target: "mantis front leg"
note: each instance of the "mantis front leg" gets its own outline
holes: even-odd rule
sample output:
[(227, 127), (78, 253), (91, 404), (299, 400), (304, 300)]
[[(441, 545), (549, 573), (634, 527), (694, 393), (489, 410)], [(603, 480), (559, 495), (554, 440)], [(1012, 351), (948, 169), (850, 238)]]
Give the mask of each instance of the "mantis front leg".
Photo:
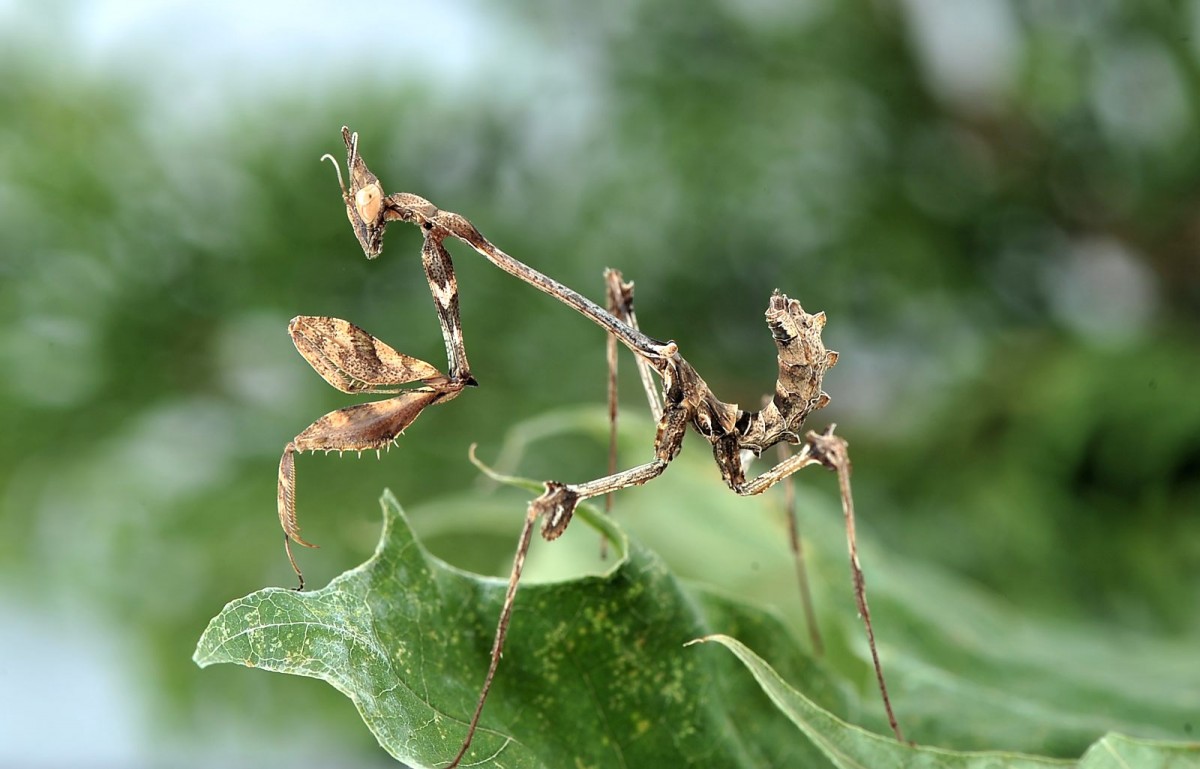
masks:
[[(301, 316), (290, 321), (289, 332), (297, 349), (313, 368), (331, 385), (345, 393), (399, 394), (386, 400), (359, 404), (328, 413), (314, 422), (285, 446), (279, 465), (277, 499), (279, 518), (285, 533), (285, 548), (302, 590), (305, 581), (291, 551), (290, 542), (313, 547), (301, 537), (296, 515), (295, 453), (307, 451), (349, 451), (358, 452), (388, 448), (427, 406), (454, 399), (469, 382), (448, 377), (426, 362), (401, 353), (353, 324), (337, 318)], [(401, 390), (397, 386), (420, 381), (424, 386)]]
[(434, 301), (446, 346), (450, 380), (461, 381), (466, 385), (474, 386), (478, 383), (470, 374), (463, 337), (459, 309), (459, 297), (456, 279), (451, 259), (442, 242), (443, 233), (436, 233), (426, 230), (422, 252), (422, 263)]
[[(461, 327), (457, 284), (452, 261), (442, 242), (447, 233), (427, 227), (424, 232), (422, 263), (436, 308), (447, 352), (449, 376), (425, 362), (399, 352), (346, 320), (325, 317), (299, 316), (289, 323), (289, 333), (299, 352), (328, 383), (345, 393), (399, 394), (395, 398), (338, 409), (318, 419), (285, 446), (278, 472), (277, 506), (281, 523), (285, 531), (285, 552), (303, 590), (304, 580), (290, 547), (292, 541), (307, 547), (314, 547), (300, 536), (295, 507), (295, 453), (307, 451), (355, 451), (388, 448), (427, 406), (455, 398), (464, 387), (478, 384), (469, 369)], [(353, 224), (355, 212), (376, 215), (382, 202), (378, 183), (367, 180), (359, 190), (354, 208), (347, 207)], [(352, 179), (369, 173), (354, 153), (350, 163)], [(404, 390), (396, 387), (413, 382), (422, 382), (425, 386)]]

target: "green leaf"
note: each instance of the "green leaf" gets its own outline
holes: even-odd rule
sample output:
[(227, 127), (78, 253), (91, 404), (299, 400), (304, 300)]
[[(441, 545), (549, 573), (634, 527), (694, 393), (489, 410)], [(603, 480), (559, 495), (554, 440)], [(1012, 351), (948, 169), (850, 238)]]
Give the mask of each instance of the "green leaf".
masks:
[[(621, 561), (600, 561), (592, 533), (574, 525), (554, 544), (535, 542), (518, 599), (506, 649), (469, 763), (488, 766), (721, 766), (830, 767), (859, 752), (872, 760), (944, 762), (949, 766), (1059, 766), (1028, 754), (1084, 758), (1084, 767), (1195, 759), (1192, 744), (1138, 741), (1104, 734), (1119, 732), (1164, 740), (1187, 739), (1195, 721), (1195, 652), (1189, 639), (1157, 639), (1032, 614), (950, 573), (901, 557), (872, 542), (870, 520), (887, 511), (873, 510), (859, 531), (876, 629), (898, 718), (910, 740), (960, 750), (912, 749), (845, 724), (848, 720), (887, 734), (849, 584), (843, 531), (833, 499), (799, 488), (806, 545), (827, 656), (818, 664), (798, 650), (803, 628), (782, 518), (765, 503), (725, 493), (704, 453), (691, 451), (672, 463), (671, 482), (647, 485), (621, 496), (620, 517), (636, 535), (631, 543), (610, 519), (583, 505), (576, 514), (612, 541)], [(483, 678), (505, 584), (448, 566), (418, 544), (394, 498), (384, 495), (385, 532), (374, 557), (314, 594), (267, 589), (232, 604), (209, 626), (196, 654), (198, 663), (235, 662), (327, 680), (350, 697), (383, 747), (412, 766), (442, 765), (456, 752)], [(506, 491), (484, 498), (476, 492), (443, 496), (413, 513), (423, 533), (441, 552), (488, 572), (495, 566), (481, 540), (507, 548), (525, 497)], [(805, 739), (796, 734), (796, 709), (774, 703), (738, 659), (716, 648), (682, 644), (715, 633), (736, 638), (818, 708), (804, 716), (818, 736)], [(526, 426), (531, 441), (586, 434), (602, 446), (608, 435), (602, 412), (563, 412)], [(680, 574), (723, 586), (721, 593), (687, 582)], [(517, 444), (505, 460), (514, 464), (524, 447)]]
[[(715, 767), (828, 766), (810, 744), (790, 738), (791, 725), (727, 656), (684, 646), (689, 640), (721, 629), (751, 639), (832, 707), (842, 706), (840, 692), (819, 667), (798, 654), (786, 630), (773, 617), (729, 599), (683, 587), (652, 552), (628, 541), (612, 524), (584, 510), (625, 556), (606, 573), (561, 583), (521, 586), (506, 648), (477, 736), (463, 764), (501, 767), (628, 766)], [(373, 557), (320, 590), (304, 594), (271, 587), (230, 603), (205, 630), (193, 659), (200, 665), (229, 662), (322, 679), (348, 695), (379, 742), (393, 756), (414, 766), (443, 766), (457, 751), (483, 679), (505, 584), (462, 572), (435, 558), (417, 542), (394, 497), (384, 493), (384, 534)]]
[(1076, 766), (1080, 769), (1152, 769), (1156, 767), (1195, 767), (1200, 760), (1200, 744), (1142, 741), (1114, 734), (1108, 735), (1093, 745), (1078, 763), (1003, 752), (958, 752), (929, 747), (909, 745), (871, 733), (845, 722), (820, 707), (790, 685), (760, 657), (736, 639), (723, 635), (715, 635), (700, 640), (715, 642), (725, 646), (743, 662), (772, 700), (839, 769), (921, 769), (928, 766), (949, 769), (1034, 769), (1049, 767)]
[[(909, 740), (963, 751), (998, 750), (1056, 757), (1079, 757), (1105, 733), (1116, 732), (1165, 741), (1191, 739), (1196, 729), (1200, 669), (1195, 655), (1200, 638), (1141, 632), (1118, 624), (1083, 621), (1066, 606), (1051, 614), (1035, 611), (954, 572), (895, 550), (878, 536), (880, 522), (901, 514), (871, 492), (872, 466), (857, 464), (859, 545), (877, 639), (897, 718)], [(799, 639), (805, 634), (784, 517), (777, 497), (741, 498), (723, 488), (708, 452), (684, 450), (661, 480), (620, 494), (617, 515), (632, 537), (663, 557), (674, 574), (720, 585), (743, 603), (773, 608)], [(873, 679), (861, 621), (855, 614), (846, 555), (845, 533), (830, 473), (815, 470), (794, 476), (810, 577), (828, 662), (853, 699), (848, 710), (831, 709), (838, 715), (885, 736), (889, 732)], [(560, 411), (518, 426), (501, 455), (510, 466), (536, 462), (555, 441), (583, 434), (599, 451), (608, 444), (605, 412), (596, 408)], [(653, 423), (624, 419), (628, 432), (622, 456), (639, 456), (653, 435)], [(546, 552), (559, 559), (577, 559), (595, 543), (566, 542), (569, 533)], [(1188, 573), (1179, 572), (1177, 601), (1194, 604)], [(776, 666), (755, 639), (729, 632)], [(455, 506), (441, 503), (428, 513), (448, 518)], [(811, 697), (810, 687), (781, 669), (786, 678)], [(1004, 551), (1010, 543), (1000, 540), (987, 546)], [(955, 556), (995, 557), (974, 552)], [(1089, 574), (1075, 575), (1085, 585)]]
[(1118, 734), (1108, 734), (1089, 749), (1079, 764), (1079, 769), (1192, 769), (1200, 765), (1200, 743), (1141, 740)]

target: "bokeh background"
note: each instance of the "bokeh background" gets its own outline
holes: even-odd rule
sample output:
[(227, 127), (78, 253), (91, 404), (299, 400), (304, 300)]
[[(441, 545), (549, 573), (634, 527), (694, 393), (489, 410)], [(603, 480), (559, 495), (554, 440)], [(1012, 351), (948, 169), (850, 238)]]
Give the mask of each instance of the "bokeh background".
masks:
[[(389, 765), (345, 699), (318, 682), (191, 665), (197, 635), (224, 602), (263, 586), (291, 584), (274, 510), (275, 469), (283, 443), (319, 415), (349, 402), (311, 373), (284, 333), (292, 315), (321, 313), (351, 319), (404, 351), (442, 366), (444, 350), (418, 261), (419, 234), (393, 230), (381, 260), (367, 263), (350, 233), (325, 151), (341, 157), (340, 125), (360, 131), (362, 152), (389, 191), (409, 190), (466, 216), (506, 251), (596, 298), (606, 265), (637, 281), (639, 321), (652, 336), (674, 338), (720, 396), (752, 407), (773, 384), (775, 363), (761, 313), (775, 287), (828, 314), (827, 342), (843, 356), (825, 383), (835, 400), (818, 422), (835, 421), (852, 445), (863, 536), (898, 557), (929, 564), (1001, 595), (1023, 613), (1178, 641), (1200, 634), (1200, 2), (953, 0), (684, 0), (590, 4), (467, 2), (450, 4), (107, 2), (0, 3), (0, 631), (0, 765)], [(604, 398), (603, 340), (596, 328), (462, 249), (455, 249), (468, 354), (482, 387), (423, 417), (385, 461), (301, 459), (299, 485), (304, 532), (324, 548), (302, 557), (314, 585), (361, 561), (373, 547), (384, 485), (415, 511), (447, 494), (484, 493), (464, 456), (471, 441), (493, 456), (514, 424)], [(526, 454), (517, 470), (533, 477), (587, 478), (603, 469), (603, 445), (563, 439)], [(439, 554), (499, 574), (510, 556), (506, 540)], [(626, 387), (626, 410), (639, 411), (636, 389)]]

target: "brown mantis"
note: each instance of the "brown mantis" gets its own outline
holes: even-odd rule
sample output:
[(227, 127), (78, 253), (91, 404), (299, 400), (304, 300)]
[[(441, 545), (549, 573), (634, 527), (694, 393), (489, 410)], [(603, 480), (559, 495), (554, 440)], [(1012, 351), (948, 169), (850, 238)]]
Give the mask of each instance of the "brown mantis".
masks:
[[(323, 416), (287, 444), (279, 467), (278, 510), (288, 540), (310, 547), (300, 536), (295, 513), (295, 451), (360, 451), (388, 447), (426, 407), (452, 399), (475, 382), (469, 371), (459, 319), (458, 295), (451, 258), (443, 243), (449, 236), (462, 241), (493, 264), (589, 318), (634, 354), (657, 426), (653, 460), (582, 483), (545, 482), (545, 492), (529, 503), (492, 647), (489, 667), (462, 745), (449, 766), (457, 766), (468, 751), (498, 666), (518, 585), (535, 525), (541, 519), (541, 536), (552, 541), (564, 532), (579, 502), (649, 481), (662, 474), (679, 452), (689, 426), (710, 442), (725, 485), (740, 495), (759, 494), (806, 466), (820, 465), (837, 472), (845, 520), (853, 584), (885, 710), (897, 739), (903, 739), (891, 706), (875, 642), (856, 545), (847, 443), (829, 427), (823, 432), (801, 431), (806, 418), (831, 400), (821, 388), (825, 372), (837, 362), (838, 354), (825, 348), (820, 335), (826, 320), (824, 313), (808, 314), (799, 303), (776, 291), (769, 300), (765, 318), (778, 351), (778, 378), (773, 396), (756, 412), (719, 400), (671, 340), (663, 343), (640, 332), (633, 310), (631, 286), (614, 270), (606, 272), (608, 310), (512, 257), (488, 241), (468, 220), (407, 192), (387, 195), (358, 153), (358, 136), (343, 126), (350, 183), (347, 188), (337, 168), (347, 216), (368, 259), (381, 254), (384, 231), (393, 220), (415, 224), (423, 233), (422, 261), (446, 342), (449, 374), (399, 352), (344, 319), (297, 317), (288, 328), (298, 350), (326, 381), (343, 392), (392, 394), (390, 399), (348, 407)], [(755, 477), (747, 478), (747, 460), (778, 444), (798, 446), (797, 451)], [(615, 343), (610, 341), (610, 371), (615, 357)], [(288, 556), (304, 586), (289, 545)]]

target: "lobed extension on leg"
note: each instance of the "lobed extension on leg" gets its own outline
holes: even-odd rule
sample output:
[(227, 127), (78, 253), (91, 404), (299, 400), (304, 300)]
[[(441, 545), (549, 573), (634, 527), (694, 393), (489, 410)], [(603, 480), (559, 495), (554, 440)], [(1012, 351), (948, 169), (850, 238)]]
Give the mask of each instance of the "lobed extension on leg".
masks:
[[(291, 541), (306, 547), (315, 547), (301, 537), (296, 512), (295, 454), (306, 452), (359, 452), (389, 448), (427, 406), (453, 399), (469, 383), (451, 379), (426, 362), (401, 353), (355, 325), (338, 318), (299, 316), (289, 323), (289, 333), (302, 356), (330, 385), (345, 393), (397, 394), (385, 400), (359, 404), (328, 413), (315, 421), (285, 446), (279, 465), (277, 497), (278, 516), (285, 533), (285, 548), (302, 590), (305, 582), (291, 550)], [(399, 390), (399, 385), (421, 381), (423, 386)]]

